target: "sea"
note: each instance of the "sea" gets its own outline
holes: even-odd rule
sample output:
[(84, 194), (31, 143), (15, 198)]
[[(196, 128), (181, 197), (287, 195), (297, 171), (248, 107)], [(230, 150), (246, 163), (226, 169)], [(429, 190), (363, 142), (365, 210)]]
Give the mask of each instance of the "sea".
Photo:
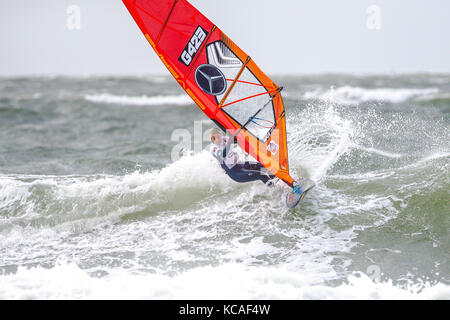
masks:
[(291, 174), (296, 178), (306, 177), (316, 181), (317, 186), (295, 210), (288, 210), (284, 202), (289, 188), (281, 183), (270, 189), (260, 183), (238, 184), (229, 179), (209, 152), (208, 131), (214, 126), (171, 77), (150, 75), (128, 76), (42, 76), (0, 78), (0, 299), (180, 299), (331, 300), (450, 299), (450, 74), (413, 74), (351, 75), (341, 74), (299, 75), (273, 75), (275, 82), (284, 88)]

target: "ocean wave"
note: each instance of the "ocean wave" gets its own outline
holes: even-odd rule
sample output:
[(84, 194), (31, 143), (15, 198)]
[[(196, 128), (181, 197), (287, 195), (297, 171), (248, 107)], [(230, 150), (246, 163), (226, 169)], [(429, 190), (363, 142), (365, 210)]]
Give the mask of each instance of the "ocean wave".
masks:
[(443, 300), (450, 299), (450, 286), (440, 283), (432, 284), (420, 281), (415, 283), (411, 281), (404, 287), (396, 286), (389, 280), (385, 282), (374, 282), (368, 275), (357, 273), (349, 276), (344, 284), (335, 287), (311, 284), (307, 276), (281, 268), (267, 267), (247, 267), (235, 264), (227, 264), (214, 267), (201, 267), (190, 270), (172, 277), (158, 274), (131, 274), (126, 270), (119, 268), (106, 271), (107, 276), (99, 277), (95, 273), (105, 274), (105, 271), (83, 270), (74, 263), (61, 263), (50, 269), (40, 267), (28, 268), (22, 267), (14, 274), (0, 275), (0, 299), (156, 299), (179, 300), (191, 299), (196, 300), (210, 299), (219, 300), (235, 299), (242, 300), (276, 300), (280, 299), (303, 300), (330, 300), (334, 299), (357, 300)]
[(85, 100), (95, 103), (100, 104), (126, 105), (139, 106), (147, 106), (170, 105), (186, 105), (193, 104), (192, 100), (186, 95), (172, 96), (121, 96), (109, 94), (95, 94), (91, 95), (85, 95)]
[(375, 101), (394, 103), (399, 103), (407, 101), (411, 99), (416, 98), (433, 95), (438, 93), (440, 89), (434, 88), (424, 88), (420, 89), (402, 88), (395, 89), (393, 88), (384, 88), (370, 89), (358, 87), (345, 86), (325, 91), (322, 89), (318, 89), (304, 93), (303, 95), (303, 99), (310, 100), (320, 100), (334, 102), (341, 104), (355, 105), (364, 102), (377, 102)]
[[(9, 229), (12, 223), (18, 225), (32, 225), (38, 227), (52, 225), (63, 231), (83, 228), (89, 229), (106, 221), (117, 219), (122, 216), (144, 210), (157, 212), (189, 206), (207, 196), (212, 189), (220, 189), (227, 188), (230, 184), (229, 180), (224, 179), (225, 174), (214, 164), (214, 160), (207, 151), (193, 155), (187, 155), (163, 169), (149, 172), (136, 172), (123, 176), (108, 176), (104, 175), (90, 176), (38, 176), (0, 175), (0, 218), (5, 215), (9, 217), (4, 221), (0, 220), (0, 230), (4, 228)], [(193, 197), (192, 189), (198, 190)]]
[(445, 104), (450, 105), (450, 94), (448, 93), (444, 93), (440, 94), (433, 94), (420, 97), (419, 96), (416, 100), (419, 102), (421, 102), (433, 104)]

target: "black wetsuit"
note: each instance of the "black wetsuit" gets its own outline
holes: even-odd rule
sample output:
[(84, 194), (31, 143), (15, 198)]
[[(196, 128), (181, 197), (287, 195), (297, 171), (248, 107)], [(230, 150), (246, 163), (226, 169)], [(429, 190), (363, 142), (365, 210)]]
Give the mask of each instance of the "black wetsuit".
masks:
[(247, 183), (249, 182), (260, 181), (266, 184), (271, 180), (275, 179), (275, 176), (262, 171), (265, 167), (259, 163), (252, 163), (248, 162), (244, 163), (238, 163), (231, 165), (227, 163), (227, 159), (232, 151), (231, 143), (227, 143), (225, 147), (224, 146), (222, 150), (219, 146), (212, 145), (212, 153), (216, 158), (219, 162), (226, 173), (231, 179), (239, 183)]
[(230, 178), (235, 181), (239, 183), (245, 183), (257, 181), (262, 181), (265, 185), (271, 180), (275, 178), (275, 176), (271, 175), (270, 176), (260, 171), (265, 167), (258, 163), (248, 163), (248, 162), (244, 164), (236, 164), (233, 168), (229, 169), (225, 164), (222, 164), (222, 167)]

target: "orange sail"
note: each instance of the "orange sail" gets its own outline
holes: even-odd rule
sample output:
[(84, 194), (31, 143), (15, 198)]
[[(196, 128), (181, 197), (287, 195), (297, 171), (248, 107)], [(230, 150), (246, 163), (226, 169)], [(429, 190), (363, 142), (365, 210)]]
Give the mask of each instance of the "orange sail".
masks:
[(282, 89), (260, 70), (253, 60), (218, 28), (186, 0), (123, 0), (128, 9), (150, 44), (175, 79), (205, 114), (219, 126), (235, 137), (240, 147), (291, 187), (294, 182), (289, 173), (285, 112), (281, 93)]

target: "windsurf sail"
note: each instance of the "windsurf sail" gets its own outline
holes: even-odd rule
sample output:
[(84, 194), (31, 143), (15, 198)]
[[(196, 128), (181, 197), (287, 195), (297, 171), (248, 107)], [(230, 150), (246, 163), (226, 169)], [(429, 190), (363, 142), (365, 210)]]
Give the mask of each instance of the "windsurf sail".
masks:
[(294, 182), (289, 173), (288, 151), (287, 147), (285, 110), (281, 93), (282, 89), (260, 70), (253, 60), (216, 26), (186, 0), (122, 0), (126, 6), (148, 41), (171, 74), (202, 111), (219, 126), (235, 137), (240, 147), (263, 165), (271, 172), (292, 187)]

